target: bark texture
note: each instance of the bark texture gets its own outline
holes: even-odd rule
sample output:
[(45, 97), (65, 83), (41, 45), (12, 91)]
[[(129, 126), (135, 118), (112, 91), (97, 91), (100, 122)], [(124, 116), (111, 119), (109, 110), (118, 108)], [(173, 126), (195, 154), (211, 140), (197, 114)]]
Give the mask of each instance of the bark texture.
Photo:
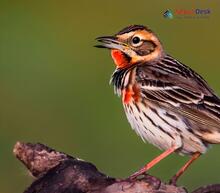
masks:
[[(39, 143), (36, 144), (17, 142), (13, 151), (16, 156), (27, 168), (36, 179), (23, 193), (188, 193), (185, 188), (167, 184), (155, 177), (148, 175), (147, 174), (140, 179), (131, 180), (127, 179), (121, 180), (106, 175), (97, 170), (96, 166), (90, 163), (55, 150)], [(191, 193), (220, 193), (220, 184), (215, 184), (198, 188), (198, 189)]]

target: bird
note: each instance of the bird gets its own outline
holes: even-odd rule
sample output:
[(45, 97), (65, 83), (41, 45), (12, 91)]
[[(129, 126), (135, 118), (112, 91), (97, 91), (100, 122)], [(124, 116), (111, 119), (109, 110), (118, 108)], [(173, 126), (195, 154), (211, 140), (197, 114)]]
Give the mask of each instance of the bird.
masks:
[(143, 141), (152, 144), (165, 152), (155, 158), (129, 177), (131, 179), (135, 179), (144, 174), (164, 158), (175, 152), (181, 155), (188, 155), (190, 158), (184, 166), (171, 178), (170, 183), (175, 184), (179, 178), (191, 164), (209, 149), (210, 145), (220, 143), (220, 99), (215, 93), (204, 78), (188, 66), (173, 57), (166, 52), (161, 42), (155, 33), (150, 29), (143, 25), (131, 25), (124, 28), (112, 36), (102, 36), (95, 39), (99, 43), (96, 47), (109, 49), (116, 68), (112, 75), (110, 82), (113, 84), (115, 93), (121, 97), (125, 113), (128, 121), (135, 132), (141, 137)]

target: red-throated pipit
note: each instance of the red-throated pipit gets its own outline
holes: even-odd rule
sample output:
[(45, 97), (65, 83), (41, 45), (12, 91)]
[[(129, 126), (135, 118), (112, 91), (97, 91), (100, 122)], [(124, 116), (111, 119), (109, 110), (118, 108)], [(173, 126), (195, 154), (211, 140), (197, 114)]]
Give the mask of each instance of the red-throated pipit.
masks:
[(125, 28), (113, 36), (107, 36), (96, 38), (101, 44), (96, 47), (109, 48), (113, 59), (116, 65), (116, 69), (113, 74), (111, 81), (117, 94), (122, 97), (122, 101), (127, 118), (132, 127), (143, 140), (148, 142), (165, 151), (137, 172), (130, 176), (134, 178), (142, 174), (173, 152), (190, 155), (191, 159), (182, 167), (172, 179), (174, 184), (180, 175), (186, 170), (188, 166), (202, 154), (206, 152), (209, 144), (216, 144), (220, 143), (220, 100), (202, 77), (190, 68), (166, 53), (157, 37), (151, 30), (144, 26), (140, 25), (133, 25)]

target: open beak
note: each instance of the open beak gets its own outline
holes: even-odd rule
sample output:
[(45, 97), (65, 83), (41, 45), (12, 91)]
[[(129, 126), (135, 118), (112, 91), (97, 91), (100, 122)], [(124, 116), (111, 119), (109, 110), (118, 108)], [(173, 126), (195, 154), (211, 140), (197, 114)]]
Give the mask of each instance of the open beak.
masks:
[(124, 52), (128, 47), (128, 45), (122, 42), (118, 41), (116, 37), (112, 36), (104, 36), (96, 38), (97, 41), (101, 43), (101, 45), (96, 45), (94, 46), (98, 48), (102, 48), (115, 49), (120, 50)]

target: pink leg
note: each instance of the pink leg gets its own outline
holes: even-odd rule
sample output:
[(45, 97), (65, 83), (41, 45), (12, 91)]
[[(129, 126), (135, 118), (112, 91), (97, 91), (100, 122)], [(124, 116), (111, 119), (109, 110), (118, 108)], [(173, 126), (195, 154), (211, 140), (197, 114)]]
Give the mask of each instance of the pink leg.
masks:
[(195, 153), (187, 163), (173, 176), (170, 182), (172, 184), (176, 185), (176, 183), (179, 178), (186, 170), (194, 161), (200, 157), (201, 153), (197, 152), (198, 153)]
[(172, 153), (178, 148), (175, 147), (170, 147), (172, 148), (168, 149), (157, 157), (147, 164), (142, 168), (138, 171), (133, 174), (128, 178), (133, 179), (143, 174), (159, 162), (166, 157)]

